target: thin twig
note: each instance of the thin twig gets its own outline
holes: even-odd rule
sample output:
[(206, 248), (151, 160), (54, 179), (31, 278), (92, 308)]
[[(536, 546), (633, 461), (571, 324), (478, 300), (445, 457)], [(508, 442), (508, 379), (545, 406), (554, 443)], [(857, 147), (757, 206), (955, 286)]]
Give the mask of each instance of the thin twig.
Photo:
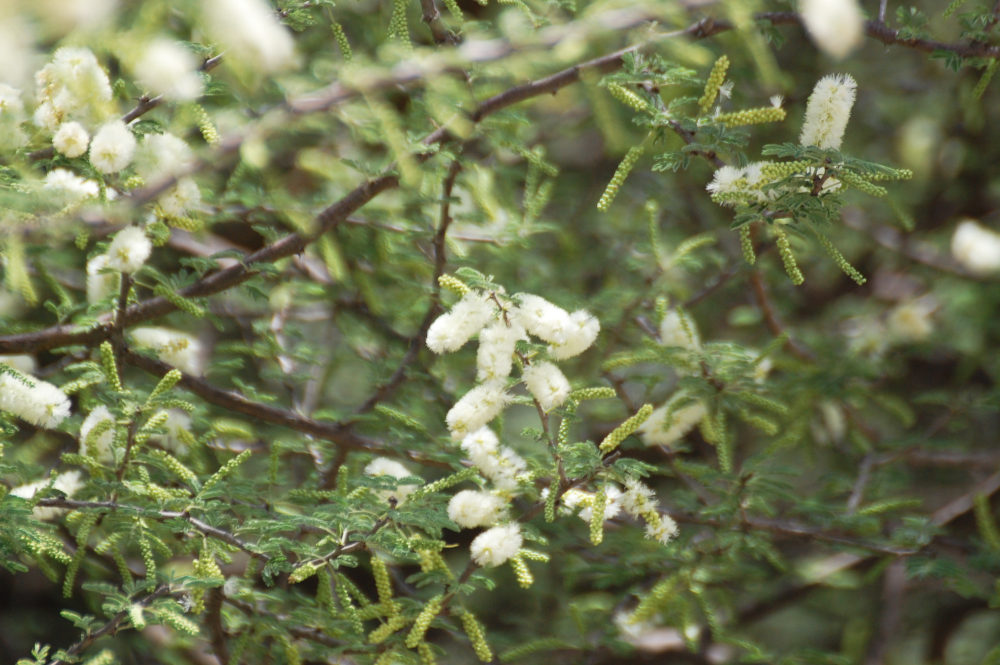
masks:
[[(785, 328), (781, 322), (769, 297), (760, 270), (755, 268), (749, 272), (751, 285), (756, 299), (763, 315), (768, 329), (776, 336), (787, 335)], [(816, 361), (815, 354), (788, 335), (786, 345), (793, 354), (802, 360), (811, 361)]]
[[(74, 656), (81, 653), (103, 636), (116, 633), (119, 627), (129, 616), (129, 610), (122, 610), (114, 615), (108, 622), (96, 630), (89, 632), (77, 642), (64, 650), (67, 655)], [(161, 585), (148, 595), (138, 599), (132, 603), (147, 607), (155, 600), (168, 594), (170, 591), (168, 585)], [(48, 665), (69, 665), (68, 661), (58, 659), (49, 661)]]
[(241, 550), (253, 557), (265, 561), (269, 561), (270, 557), (254, 548), (249, 544), (227, 531), (210, 525), (186, 512), (172, 511), (164, 511), (110, 501), (87, 501), (59, 498), (46, 498), (38, 501), (37, 505), (48, 507), (133, 512), (158, 521), (166, 521), (176, 519), (184, 520), (200, 533), (224, 542)]

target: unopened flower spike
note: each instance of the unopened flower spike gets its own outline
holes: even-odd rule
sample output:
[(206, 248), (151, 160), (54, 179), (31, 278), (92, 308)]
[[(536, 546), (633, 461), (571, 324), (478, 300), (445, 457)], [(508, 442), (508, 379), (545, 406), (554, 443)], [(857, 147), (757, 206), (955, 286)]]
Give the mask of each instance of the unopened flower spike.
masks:
[(599, 200), (596, 207), (602, 212), (606, 212), (615, 198), (620, 188), (645, 150), (646, 139), (640, 145), (631, 147), (618, 166), (613, 176)]
[(744, 258), (748, 264), (753, 265), (756, 263), (756, 255), (754, 250), (750, 224), (745, 224), (739, 228), (741, 248)]
[(768, 106), (751, 109), (747, 109), (719, 114), (713, 119), (717, 122), (724, 124), (728, 127), (734, 127), (761, 124), (769, 122), (778, 122), (784, 120), (786, 116), (785, 110), (782, 107)]
[(438, 277), (438, 282), (440, 286), (453, 292), (460, 296), (466, 295), (471, 289), (463, 282), (454, 276), (448, 274), (444, 274)]
[(804, 281), (804, 277), (799, 268), (797, 262), (791, 249), (790, 241), (787, 235), (776, 223), (772, 228), (775, 235), (775, 242), (787, 274), (795, 285), (801, 285)]
[(645, 112), (650, 110), (649, 104), (644, 99), (634, 92), (617, 83), (609, 83), (607, 87), (612, 96), (622, 103), (636, 111)]
[(703, 95), (698, 101), (699, 107), (702, 113), (707, 113), (714, 103), (723, 84), (730, 64), (728, 57), (724, 55), (717, 59), (712, 68), (707, 79)]
[(649, 418), (653, 411), (653, 407), (649, 404), (644, 404), (635, 414), (626, 420), (604, 438), (599, 446), (601, 453), (606, 454), (614, 450), (646, 420)]
[(511, 558), (511, 564), (514, 570), (515, 576), (521, 588), (530, 588), (534, 582), (534, 578), (530, 570), (520, 555), (517, 555)]

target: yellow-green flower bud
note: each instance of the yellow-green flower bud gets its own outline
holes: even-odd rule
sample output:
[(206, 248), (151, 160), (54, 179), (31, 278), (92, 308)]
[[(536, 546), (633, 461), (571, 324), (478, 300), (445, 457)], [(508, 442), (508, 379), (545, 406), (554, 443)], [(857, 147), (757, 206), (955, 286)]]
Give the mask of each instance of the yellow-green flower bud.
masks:
[(673, 592), (677, 584), (677, 578), (672, 576), (659, 581), (640, 601), (638, 605), (628, 619), (628, 623), (633, 624), (637, 624), (652, 618), (660, 608), (664, 602)]
[(815, 234), (824, 248), (841, 270), (859, 285), (863, 285), (867, 280), (858, 270), (853, 267), (825, 235), (814, 229)]
[(418, 615), (405, 641), (405, 645), (409, 648), (414, 649), (421, 642), (432, 621), (437, 615), (441, 608), (444, 596), (440, 594), (430, 599)]
[(515, 576), (520, 587), (525, 588), (530, 588), (534, 581), (533, 576), (520, 554), (509, 559), (514, 570)]
[(589, 526), (590, 532), (590, 540), (593, 545), (600, 545), (603, 540), (603, 528), (606, 505), (607, 505), (607, 490), (606, 485), (601, 485), (596, 494), (593, 500), (591, 508), (591, 517)]
[(578, 402), (594, 399), (613, 399), (618, 395), (612, 387), (593, 387), (576, 390), (572, 392), (570, 398)]
[(846, 171), (839, 173), (840, 180), (850, 186), (872, 196), (879, 197), (885, 197), (888, 191), (883, 187), (874, 184), (865, 178), (851, 172)]
[(423, 665), (436, 665), (436, 661), (431, 646), (425, 642), (421, 642), (417, 648), (419, 654)]
[(811, 166), (810, 162), (803, 160), (780, 162), (762, 162), (761, 167), (762, 181), (771, 182), (789, 177), (795, 174), (804, 173)]
[(645, 112), (650, 111), (650, 106), (644, 99), (634, 92), (616, 83), (609, 83), (607, 88), (613, 97), (617, 100), (636, 111)]
[(353, 53), (345, 32), (342, 26), (335, 20), (331, 20), (331, 30), (339, 48), (346, 61), (350, 61), (353, 57)]
[(707, 78), (703, 96), (698, 101), (699, 107), (702, 113), (706, 113), (715, 101), (719, 91), (724, 82), (730, 63), (728, 56), (724, 55), (716, 60)]
[(722, 114), (715, 116), (715, 120), (720, 123), (724, 124), (728, 127), (733, 127), (760, 124), (771, 122), (777, 122), (785, 119), (786, 113), (784, 109), (769, 106), (750, 109), (746, 109)]
[(804, 277), (799, 268), (792, 252), (788, 235), (776, 224), (773, 228), (776, 238), (776, 246), (783, 263), (785, 269), (793, 284), (800, 285), (804, 282)]
[(400, 614), (391, 617), (384, 623), (369, 633), (368, 640), (370, 644), (378, 644), (382, 642), (406, 624), (406, 619)]
[(103, 341), (100, 346), (100, 356), (102, 368), (106, 378), (112, 389), (118, 392), (122, 391), (122, 387), (115, 360), (113, 349), (109, 341)]
[(605, 454), (614, 450), (647, 419), (653, 413), (653, 407), (649, 404), (644, 404), (637, 413), (630, 417), (604, 438), (599, 446), (600, 451)]
[(373, 555), (371, 559), (371, 565), (377, 593), (380, 602), (384, 604), (392, 601), (393, 595), (389, 573), (385, 563), (378, 555)]
[(289, 582), (295, 584), (303, 581), (313, 576), (318, 570), (317, 566), (314, 563), (310, 562), (296, 568), (289, 576)]
[(743, 225), (739, 229), (741, 248), (744, 258), (749, 265), (754, 265), (756, 261), (756, 257), (753, 246), (750, 224)]
[(483, 629), (473, 614), (466, 610), (462, 610), (460, 616), (463, 627), (478, 658), (485, 663), (493, 662), (493, 655), (489, 646), (486, 641)]
[(597, 204), (598, 210), (603, 212), (607, 211), (617, 194), (620, 188), (644, 151), (644, 144), (632, 147), (621, 161)]
[(464, 296), (472, 290), (460, 280), (453, 276), (448, 274), (443, 274), (437, 279), (440, 286), (453, 292), (460, 296)]

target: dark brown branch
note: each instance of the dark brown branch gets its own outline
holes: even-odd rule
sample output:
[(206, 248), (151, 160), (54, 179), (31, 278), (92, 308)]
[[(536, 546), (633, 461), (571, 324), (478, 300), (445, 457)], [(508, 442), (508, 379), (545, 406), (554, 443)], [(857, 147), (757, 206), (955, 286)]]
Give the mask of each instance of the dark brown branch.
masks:
[[(283, 426), (334, 443), (343, 448), (373, 452), (388, 456), (405, 457), (424, 464), (451, 467), (446, 464), (427, 459), (417, 452), (384, 445), (374, 440), (351, 432), (343, 425), (322, 422), (279, 408), (249, 400), (235, 392), (222, 390), (202, 379), (184, 373), (178, 385), (200, 396), (208, 402), (261, 421)], [(125, 362), (160, 378), (173, 368), (163, 362), (127, 349), (124, 355)]]
[(222, 621), (221, 610), (225, 596), (221, 588), (216, 587), (208, 590), (205, 606), (205, 619), (210, 636), (212, 650), (220, 665), (229, 665), (229, 652), (225, 632)]
[[(759, 269), (751, 269), (750, 274), (750, 280), (754, 295), (763, 315), (768, 329), (776, 336), (786, 335), (786, 331), (778, 316), (770, 299), (762, 276)], [(793, 354), (800, 359), (811, 362), (816, 360), (815, 354), (788, 335), (786, 345)]]
[(422, 21), (428, 25), (435, 43), (439, 45), (446, 44), (454, 45), (459, 43), (458, 37), (446, 27), (443, 24), (440, 13), (436, 5), (435, 0), (421, 0), (422, 16)]

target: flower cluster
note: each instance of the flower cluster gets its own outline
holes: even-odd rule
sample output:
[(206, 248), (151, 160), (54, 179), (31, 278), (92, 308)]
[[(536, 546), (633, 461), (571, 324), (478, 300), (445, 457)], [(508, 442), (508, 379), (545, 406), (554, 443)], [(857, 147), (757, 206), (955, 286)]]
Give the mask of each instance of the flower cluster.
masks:
[(476, 564), (485, 567), (493, 567), (498, 566), (510, 559), (517, 556), (523, 544), (523, 537), (520, 532), (520, 527), (516, 522), (506, 525), (493, 527), (480, 534), (471, 542), (470, 549), (472, 559)]
[(186, 175), (191, 169), (195, 162), (194, 154), (189, 145), (182, 139), (173, 134), (164, 133), (147, 135), (137, 150), (135, 162), (135, 171), (146, 183), (154, 183), (167, 178), (178, 178), (177, 183), (160, 196), (157, 201), (162, 213), (169, 218), (181, 217), (201, 203), (201, 192), (192, 178)]
[(525, 293), (508, 296), (500, 290), (486, 292), (466, 288), (465, 293), (452, 309), (435, 320), (428, 329), (426, 340), (428, 347), (437, 354), (456, 351), (478, 334), (477, 377), (481, 383), (465, 394), (447, 414), (446, 421), (454, 439), (461, 439), (478, 430), (499, 415), (514, 398), (507, 392), (508, 378), (514, 366), (515, 358), (521, 361), (523, 383), (542, 409), (547, 412), (565, 403), (570, 393), (570, 384), (556, 365), (537, 354), (532, 356), (518, 355), (516, 346), (519, 341), (528, 342), (531, 335), (548, 344), (546, 355), (552, 360), (563, 360), (580, 354), (593, 344), (601, 327), (598, 320), (584, 309), (570, 313), (539, 296)]
[(151, 242), (142, 228), (134, 226), (128, 226), (116, 234), (109, 245), (107, 252), (107, 266), (119, 272), (129, 274), (138, 271), (149, 257), (152, 251), (152, 246)]
[(35, 426), (51, 429), (57, 427), (70, 413), (70, 400), (59, 388), (47, 382), (21, 373), (7, 365), (0, 369), (0, 410), (10, 413)]
[[(786, 162), (758, 161), (742, 167), (724, 166), (716, 170), (711, 181), (706, 187), (713, 201), (723, 206), (735, 206), (739, 204), (768, 204), (789, 191), (810, 191), (801, 184), (775, 186), (775, 183), (794, 175), (812, 176), (821, 174), (804, 162)], [(805, 147), (813, 146), (825, 149), (839, 149), (856, 96), (856, 83), (850, 75), (838, 74), (825, 76), (817, 83), (809, 99), (799, 143)], [(842, 184), (837, 178), (828, 177), (822, 179), (820, 195), (841, 189)], [(858, 179), (858, 185), (863, 187), (864, 179)]]
[(58, 131), (63, 123), (75, 121), (89, 127), (95, 126), (107, 118), (111, 109), (112, 90), (108, 76), (99, 64), (94, 54), (89, 49), (76, 47), (63, 47), (56, 51), (52, 60), (35, 74), (38, 104), (34, 114), (35, 124), (54, 133)]
[[(677, 525), (671, 517), (659, 512), (653, 490), (637, 479), (630, 477), (625, 480), (624, 490), (610, 482), (605, 488), (605, 498), (603, 510), (603, 521), (617, 519), (622, 513), (642, 520), (646, 525), (646, 537), (666, 545), (677, 533)], [(571, 488), (562, 494), (560, 501), (563, 513), (576, 514), (586, 523), (593, 523), (594, 510), (597, 503), (597, 495), (577, 488)], [(543, 500), (547, 495), (548, 489), (542, 492)]]
[(57, 168), (46, 174), (41, 186), (43, 191), (61, 202), (74, 203), (97, 197), (100, 192), (100, 186), (96, 181), (83, 178), (67, 169)]
[(494, 486), (498, 490), (509, 493), (517, 488), (519, 478), (522, 477), (527, 468), (525, 460), (509, 447), (500, 445), (497, 435), (487, 427), (483, 426), (462, 438), (461, 447), (472, 463)]
[(447, 511), (449, 518), (463, 528), (474, 528), (494, 525), (505, 513), (506, 503), (503, 498), (493, 493), (474, 490), (462, 490), (453, 496), (449, 502)]
[(90, 161), (96, 170), (105, 174), (110, 174), (119, 172), (126, 168), (132, 162), (136, 149), (137, 143), (133, 134), (123, 121), (116, 119), (104, 124), (99, 128), (91, 142), (89, 156)]

